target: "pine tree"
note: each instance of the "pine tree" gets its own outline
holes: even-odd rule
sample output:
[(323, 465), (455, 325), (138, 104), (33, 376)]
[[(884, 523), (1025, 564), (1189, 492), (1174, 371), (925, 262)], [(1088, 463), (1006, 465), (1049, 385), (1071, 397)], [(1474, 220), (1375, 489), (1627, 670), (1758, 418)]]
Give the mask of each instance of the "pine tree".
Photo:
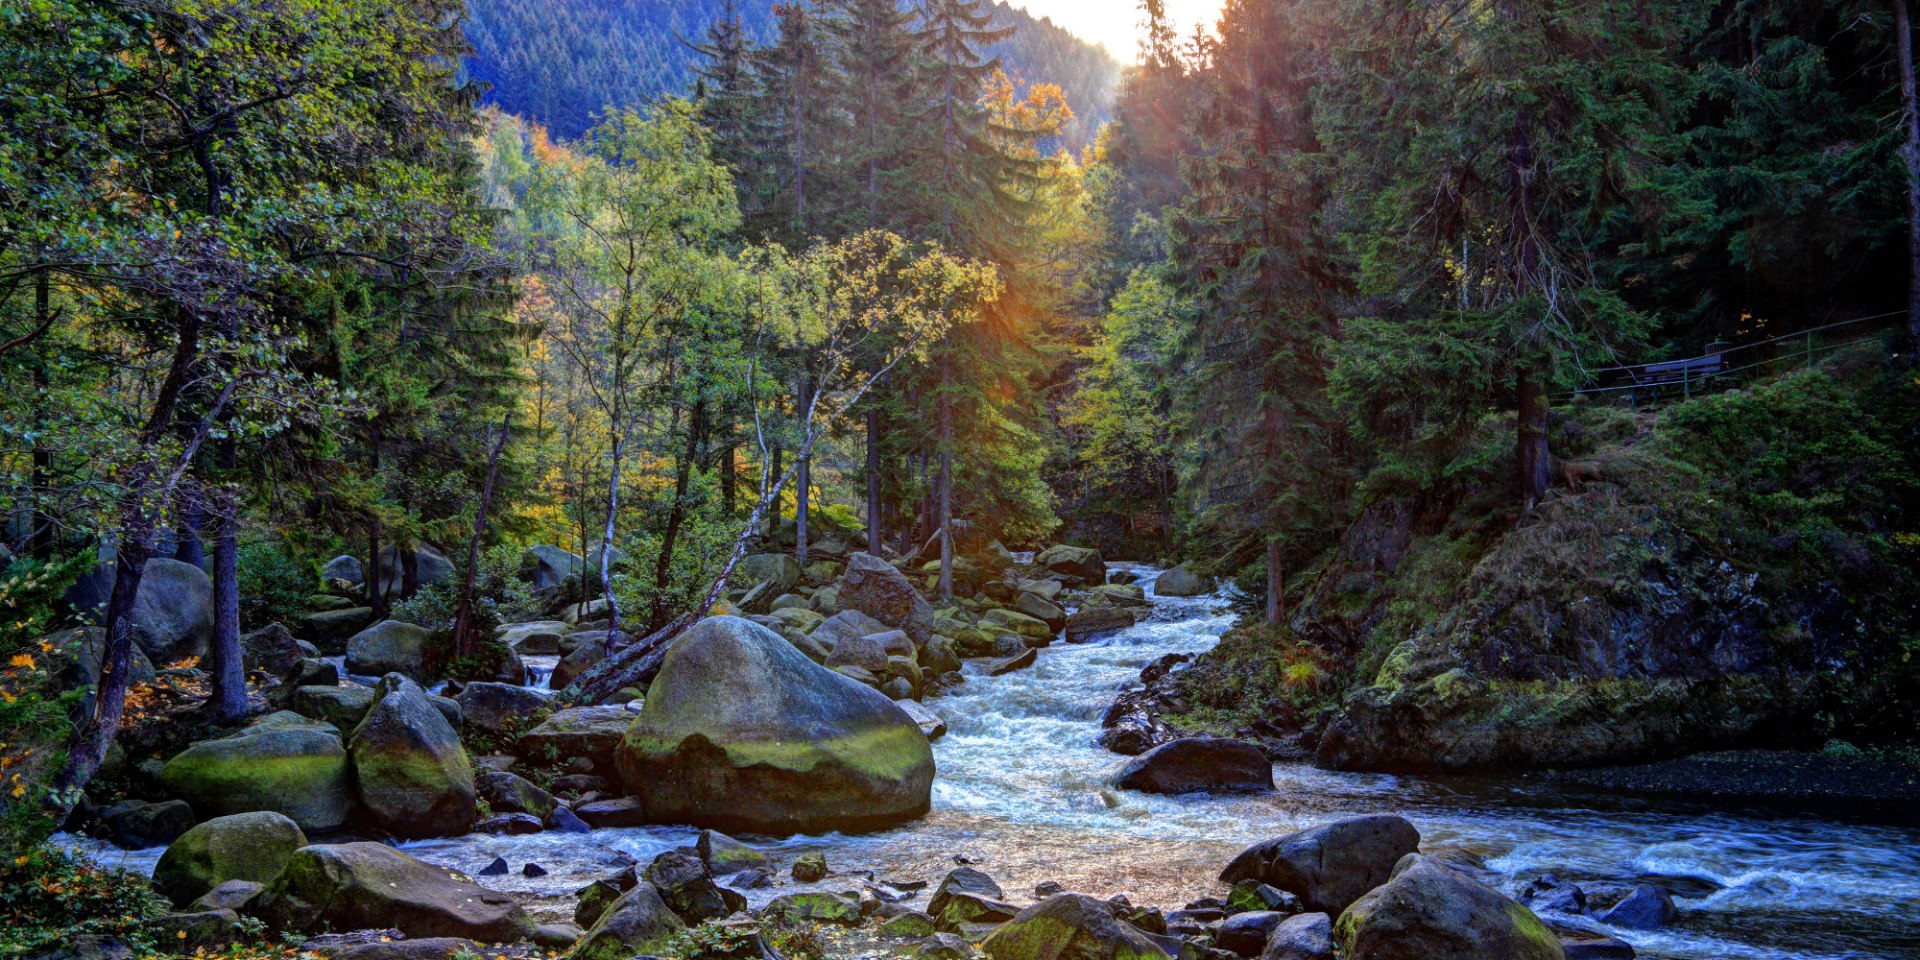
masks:
[(756, 218), (749, 225), (755, 235), (797, 245), (824, 234), (831, 217), (831, 198), (837, 193), (832, 182), (835, 146), (845, 141), (836, 107), (840, 79), (833, 68), (825, 28), (817, 8), (807, 0), (776, 5), (779, 38), (753, 58), (756, 87), (755, 120), (761, 157), (754, 164), (769, 172), (766, 181), (756, 185)]

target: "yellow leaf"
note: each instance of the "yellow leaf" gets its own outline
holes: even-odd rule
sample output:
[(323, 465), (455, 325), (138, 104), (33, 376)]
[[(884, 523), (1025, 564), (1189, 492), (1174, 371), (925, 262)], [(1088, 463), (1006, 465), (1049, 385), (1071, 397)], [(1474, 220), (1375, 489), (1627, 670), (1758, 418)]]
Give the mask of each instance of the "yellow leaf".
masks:
[(31, 669), (35, 666), (35, 662), (29, 654), (21, 653), (13, 656), (10, 662), (10, 666), (14, 668)]

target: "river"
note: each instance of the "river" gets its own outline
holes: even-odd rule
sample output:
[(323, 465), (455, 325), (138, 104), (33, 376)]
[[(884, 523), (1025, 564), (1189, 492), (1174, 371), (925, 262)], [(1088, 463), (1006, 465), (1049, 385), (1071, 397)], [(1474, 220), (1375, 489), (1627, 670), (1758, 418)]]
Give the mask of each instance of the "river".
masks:
[[(1643, 956), (1681, 960), (1742, 957), (1757, 960), (1920, 960), (1920, 827), (1850, 823), (1822, 817), (1731, 813), (1573, 793), (1532, 781), (1450, 781), (1327, 772), (1295, 763), (1275, 766), (1275, 793), (1233, 797), (1163, 797), (1110, 789), (1103, 775), (1120, 759), (1095, 745), (1099, 718), (1114, 696), (1147, 664), (1165, 654), (1209, 649), (1234, 620), (1218, 596), (1183, 600), (1155, 598), (1150, 619), (1089, 644), (1050, 646), (1031, 669), (996, 678), (970, 663), (967, 684), (928, 702), (950, 725), (934, 749), (938, 770), (930, 815), (901, 828), (867, 835), (798, 837), (761, 843), (784, 861), (803, 852), (823, 852), (836, 873), (817, 888), (858, 889), (860, 879), (937, 881), (959, 858), (996, 877), (1015, 902), (1028, 902), (1035, 883), (1055, 880), (1070, 889), (1170, 908), (1224, 890), (1213, 878), (1234, 853), (1256, 841), (1358, 812), (1401, 812), (1420, 829), (1425, 847), (1456, 845), (1480, 854), (1515, 887), (1547, 871), (1578, 882), (1661, 877), (1697, 895), (1678, 899), (1684, 915), (1674, 927), (1658, 932), (1610, 930), (1589, 919), (1579, 923), (1633, 943)], [(485, 880), (489, 886), (544, 897), (562, 897), (625, 862), (691, 843), (692, 830), (662, 827), (514, 837), (476, 836), (409, 843), (402, 848), (421, 858), (473, 873), (500, 855), (514, 872)], [(113, 852), (87, 844), (99, 858), (148, 872), (159, 851)], [(790, 884), (749, 893), (755, 902), (808, 886)], [(525, 862), (538, 862), (548, 875), (530, 879), (519, 872)], [(570, 911), (570, 901), (553, 901), (544, 912), (556, 917)], [(1149, 584), (1157, 570), (1128, 567)]]

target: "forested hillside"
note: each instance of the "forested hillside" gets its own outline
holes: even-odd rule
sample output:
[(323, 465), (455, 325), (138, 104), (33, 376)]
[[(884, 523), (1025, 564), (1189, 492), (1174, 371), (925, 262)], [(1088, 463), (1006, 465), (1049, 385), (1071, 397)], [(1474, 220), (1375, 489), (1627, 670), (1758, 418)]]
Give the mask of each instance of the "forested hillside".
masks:
[[(566, 139), (580, 135), (605, 106), (632, 107), (664, 94), (682, 94), (691, 90), (701, 58), (693, 48), (713, 24), (727, 16), (727, 0), (475, 0), (470, 4), (466, 31), (474, 49), (466, 64), (470, 75), (493, 86), (486, 100), (511, 113), (535, 119)], [(1078, 119), (1063, 131), (1063, 141), (1078, 148), (1089, 141), (1111, 115), (1112, 97), (1119, 81), (1120, 64), (1111, 53), (1083, 42), (1050, 22), (1003, 3), (994, 3), (996, 19), (1017, 32), (983, 49), (1002, 58), (1008, 73), (1024, 82), (1049, 82), (1063, 87)], [(773, 0), (736, 0), (735, 7), (748, 37), (756, 43), (770, 41), (777, 31)]]

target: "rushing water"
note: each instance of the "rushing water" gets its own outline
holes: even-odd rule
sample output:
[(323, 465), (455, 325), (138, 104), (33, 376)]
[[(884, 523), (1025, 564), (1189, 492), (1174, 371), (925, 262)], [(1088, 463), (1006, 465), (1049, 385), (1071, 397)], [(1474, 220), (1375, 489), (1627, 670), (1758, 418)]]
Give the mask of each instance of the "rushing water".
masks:
[[(1050, 646), (1031, 669), (996, 678), (970, 664), (967, 684), (929, 703), (949, 724), (950, 732), (934, 745), (938, 772), (930, 815), (900, 828), (869, 835), (796, 837), (763, 844), (783, 859), (814, 850), (825, 853), (838, 875), (818, 887), (856, 889), (860, 879), (935, 881), (961, 858), (994, 875), (1019, 903), (1041, 882), (1168, 907), (1223, 890), (1213, 879), (1231, 855), (1252, 842), (1358, 812), (1399, 811), (1419, 826), (1426, 846), (1461, 846), (1482, 854), (1512, 887), (1548, 871), (1581, 882), (1673, 878), (1696, 896), (1679, 899), (1684, 917), (1671, 929), (1654, 933), (1606, 929), (1594, 921), (1559, 918), (1631, 941), (1645, 956), (1684, 960), (1737, 957), (1773, 960), (1920, 960), (1920, 828), (1855, 824), (1814, 817), (1744, 815), (1567, 793), (1532, 782), (1446, 781), (1335, 773), (1289, 764), (1276, 766), (1276, 793), (1233, 797), (1164, 797), (1111, 789), (1105, 775), (1120, 759), (1095, 745), (1099, 718), (1116, 693), (1162, 654), (1206, 651), (1233, 622), (1220, 598), (1155, 599), (1150, 620), (1090, 644)], [(661, 827), (516, 837), (474, 836), (406, 844), (413, 855), (470, 872), (504, 856), (515, 872), (485, 880), (490, 887), (563, 899), (596, 876), (691, 842), (691, 829)], [(105, 859), (148, 871), (158, 851), (101, 853)], [(789, 885), (749, 893), (755, 903), (800, 887)], [(539, 863), (549, 875), (527, 879), (518, 870), (525, 862)], [(555, 899), (542, 912), (558, 917), (570, 911), (570, 900)], [(1130, 567), (1148, 583), (1156, 570)]]

